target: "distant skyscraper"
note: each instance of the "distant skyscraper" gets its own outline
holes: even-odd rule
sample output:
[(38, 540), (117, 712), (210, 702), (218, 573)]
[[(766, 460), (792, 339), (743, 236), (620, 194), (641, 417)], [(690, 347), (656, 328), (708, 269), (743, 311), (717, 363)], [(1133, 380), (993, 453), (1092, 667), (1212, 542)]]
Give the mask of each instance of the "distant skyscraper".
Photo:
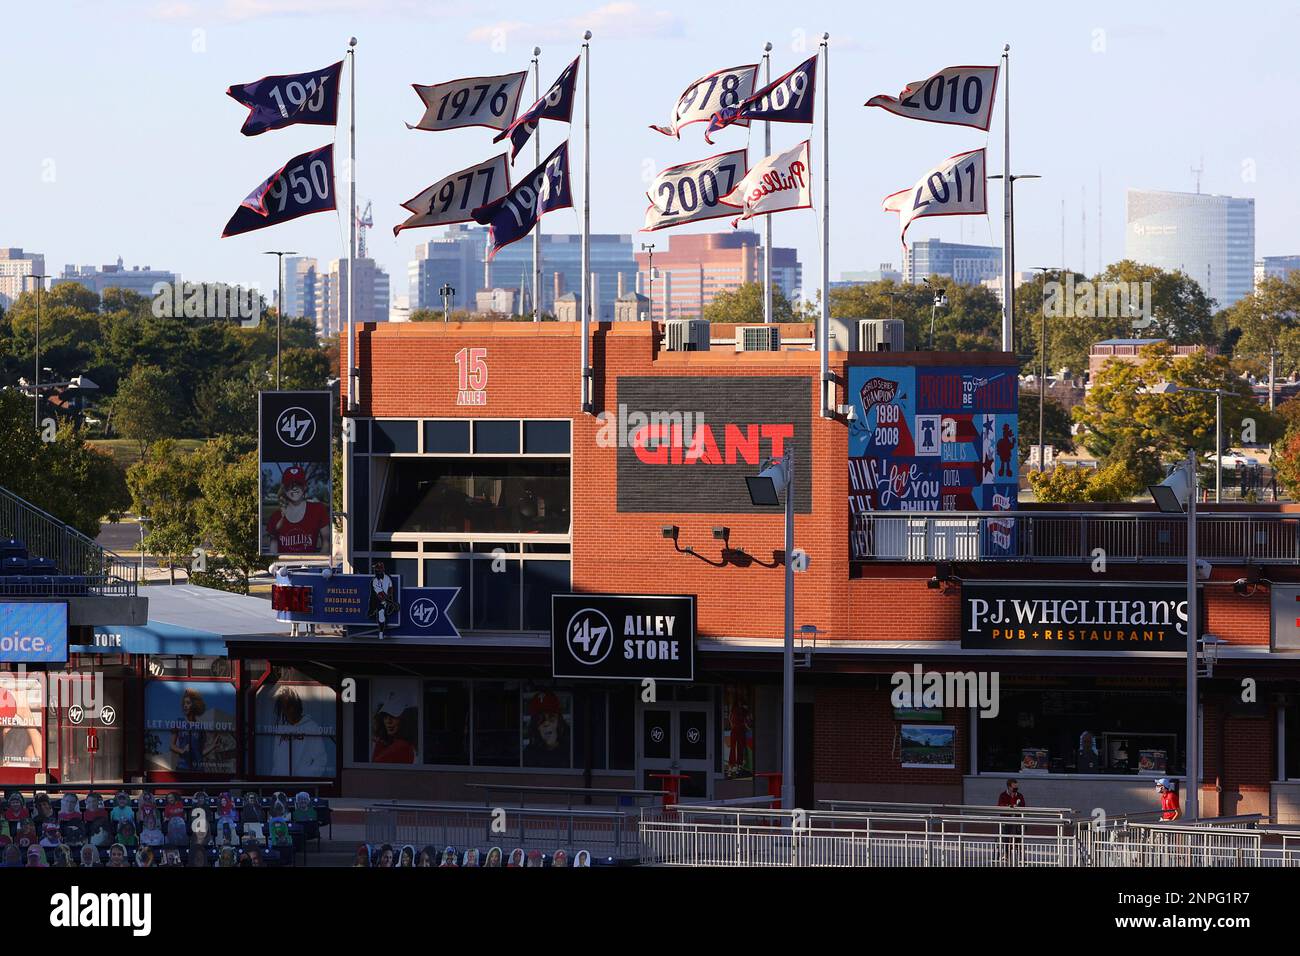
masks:
[(893, 267), (893, 263), (881, 263), (879, 269), (845, 272), (841, 273), (840, 280), (831, 282), (832, 288), (841, 287), (873, 282), (890, 281), (897, 283), (902, 283), (902, 273)]
[(35, 253), (26, 253), (20, 248), (0, 248), (0, 307), (9, 308), (25, 290), (35, 291), (36, 282), (25, 277), (34, 275), (43, 275), (45, 271), (44, 255)]
[(316, 324), (316, 285), (318, 265), (316, 258), (293, 256), (284, 258), (284, 307), (283, 314), (290, 317), (303, 317)]
[(903, 281), (914, 284), (931, 275), (947, 278), (960, 285), (975, 285), (998, 277), (1002, 270), (1002, 250), (998, 247), (948, 242), (937, 239), (928, 239), (915, 242), (906, 250), (903, 266)]
[[(655, 272), (654, 289), (650, 290), (649, 257), (646, 253), (637, 253), (639, 291), (652, 298), (653, 319), (698, 317), (719, 293), (734, 290), (744, 284), (762, 283), (764, 250), (759, 235), (753, 231), (670, 235), (666, 244), (658, 243), (653, 255)], [(796, 249), (773, 247), (773, 285), (794, 303), (802, 293), (802, 270)]]
[(1256, 287), (1264, 277), (1277, 278), (1285, 280), (1291, 272), (1300, 272), (1300, 256), (1291, 255), (1289, 256), (1266, 256), (1256, 261), (1254, 275)]
[(149, 266), (126, 268), (120, 256), (116, 263), (99, 267), (66, 265), (62, 274), (53, 284), (60, 285), (70, 282), (75, 282), (94, 292), (102, 298), (105, 291), (114, 288), (135, 293), (146, 299), (153, 299), (155, 285), (159, 283), (172, 284), (177, 280), (176, 273), (164, 270), (154, 270)]
[[(328, 273), (317, 273), (315, 287), (316, 326), (319, 336), (329, 336), (338, 334), (346, 322), (348, 286), (348, 259), (331, 261)], [(353, 300), (355, 311), (353, 323), (386, 322), (389, 318), (389, 276), (370, 258), (356, 260), (357, 293)]]
[(1253, 199), (1193, 193), (1130, 189), (1127, 194), (1125, 258), (1167, 270), (1180, 270), (1199, 283), (1220, 308), (1227, 308), (1252, 291), (1254, 282), (1255, 204)]

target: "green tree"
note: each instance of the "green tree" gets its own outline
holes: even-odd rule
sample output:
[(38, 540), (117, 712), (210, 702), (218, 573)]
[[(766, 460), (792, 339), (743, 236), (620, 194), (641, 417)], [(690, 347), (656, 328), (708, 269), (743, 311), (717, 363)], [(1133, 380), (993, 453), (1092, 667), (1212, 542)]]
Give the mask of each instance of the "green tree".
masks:
[(1031, 471), (1026, 475), (1038, 501), (1058, 503), (1111, 502), (1125, 501), (1140, 493), (1145, 486), (1138, 475), (1124, 462), (1118, 461), (1099, 469), (1067, 467), (1047, 471)]
[(281, 388), (285, 390), (324, 390), (332, 373), (327, 352), (314, 345), (310, 347), (295, 347), (282, 351), (281, 360)]
[(146, 454), (149, 444), (161, 438), (174, 437), (180, 434), (179, 421), (183, 413), (172, 377), (157, 366), (148, 365), (135, 367), (121, 384), (112, 403), (114, 425), (122, 435), (139, 443), (142, 456)]
[(152, 445), (147, 456), (136, 462), (126, 471), (133, 511), (147, 519), (145, 542), (146, 548), (164, 562), (174, 584), (176, 566), (189, 566), (192, 551), (201, 540), (196, 503), (201, 495), (197, 469), (191, 455), (187, 454), (171, 439), (162, 439)]
[[(1058, 453), (1071, 451), (1075, 448), (1071, 432), (1072, 420), (1068, 412), (1056, 401), (1048, 397), (1043, 404), (1043, 421), (1044, 443), (1053, 446)], [(1038, 390), (1028, 390), (1021, 388), (1019, 395), (1018, 412), (1021, 438), (1020, 453), (1022, 462), (1029, 457), (1030, 446), (1038, 443), (1039, 395)]]
[(258, 516), (260, 484), (256, 449), (247, 449), (247, 443), (229, 435), (208, 442), (192, 454), (192, 464), (198, 471), (199, 500), (197, 506), (199, 528), (208, 553), (206, 571), (190, 575), (194, 582), (247, 594), (250, 575), (269, 566), (269, 560), (261, 555)]
[[(763, 287), (761, 283), (745, 283), (732, 290), (720, 291), (705, 308), (703, 318), (710, 322), (749, 325), (763, 323)], [(797, 321), (790, 302), (779, 287), (773, 283), (772, 294), (773, 322), (785, 323)]]
[(1275, 449), (1272, 464), (1276, 477), (1293, 499), (1300, 497), (1300, 432), (1292, 432)]
[(1228, 328), (1232, 334), (1233, 357), (1239, 359), (1239, 366), (1260, 376), (1267, 375), (1270, 352), (1277, 351), (1277, 370), (1280, 375), (1288, 375), (1300, 370), (1300, 273), (1290, 272), (1285, 278), (1267, 277), (1260, 281), (1253, 292), (1239, 300), (1225, 314)]
[[(930, 276), (928, 285), (897, 284), (889, 280), (856, 284), (833, 289), (830, 293), (830, 316), (850, 321), (862, 319), (898, 319), (904, 322), (905, 347), (910, 350), (930, 348), (930, 325), (934, 323), (933, 349), (952, 351), (999, 351), (1000, 306), (994, 293), (982, 286), (963, 286), (937, 276)], [(947, 305), (935, 307), (935, 290), (943, 289)]]

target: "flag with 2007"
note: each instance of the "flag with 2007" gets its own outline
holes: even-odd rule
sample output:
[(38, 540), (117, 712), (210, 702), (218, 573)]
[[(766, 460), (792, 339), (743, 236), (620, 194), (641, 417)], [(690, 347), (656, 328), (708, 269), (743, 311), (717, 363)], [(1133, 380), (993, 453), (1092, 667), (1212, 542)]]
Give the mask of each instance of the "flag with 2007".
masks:
[(534, 227), (542, 215), (550, 211), (572, 206), (568, 144), (566, 140), (502, 198), (474, 210), (473, 217), (476, 222), (489, 226), (488, 256), (492, 257), (502, 248), (526, 236)]

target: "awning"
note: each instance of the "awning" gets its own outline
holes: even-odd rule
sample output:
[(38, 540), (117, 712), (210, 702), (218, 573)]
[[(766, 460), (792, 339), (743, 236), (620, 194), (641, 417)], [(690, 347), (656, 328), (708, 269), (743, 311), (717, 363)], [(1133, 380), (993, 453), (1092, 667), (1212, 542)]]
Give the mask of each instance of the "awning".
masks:
[(70, 646), (72, 653), (86, 653), (212, 656), (226, 656), (226, 639), (235, 638), (288, 636), (288, 627), (276, 621), (269, 600), (191, 585), (158, 585), (141, 588), (139, 592), (149, 600), (148, 624), (139, 626), (95, 626), (93, 645)]

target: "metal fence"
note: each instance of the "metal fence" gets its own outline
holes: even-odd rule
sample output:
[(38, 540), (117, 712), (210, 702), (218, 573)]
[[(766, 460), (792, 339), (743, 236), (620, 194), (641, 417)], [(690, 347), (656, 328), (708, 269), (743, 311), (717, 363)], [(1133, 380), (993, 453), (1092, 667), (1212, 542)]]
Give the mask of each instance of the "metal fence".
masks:
[(22, 540), (31, 556), (52, 559), (60, 572), (58, 577), (40, 575), (5, 581), (7, 593), (35, 596), (71, 596), (91, 594), (98, 596), (136, 596), (138, 583), (138, 567), (99, 545), (93, 540), (4, 488), (0, 488), (0, 538)]
[[(857, 513), (851, 516), (850, 545), (853, 560), (917, 562), (958, 561), (1026, 561), (1082, 563), (1094, 561), (1094, 549), (1103, 548), (1108, 562), (1178, 563), (1187, 561), (1187, 518), (1155, 512), (1016, 512)], [(1232, 563), (1280, 564), (1300, 562), (1300, 513), (1198, 513), (1197, 556)]]
[(1026, 812), (961, 807), (957, 813), (908, 812), (903, 804), (892, 804), (887, 811), (791, 811), (679, 806), (642, 817), (640, 862), (651, 865), (702, 866), (905, 866), (1017, 867), (1300, 866), (1300, 829), (1258, 828), (1259, 816), (1214, 819), (1186, 825), (1144, 821), (1145, 813), (1096, 823), (1066, 810)]
[(389, 803), (367, 806), (365, 814), (366, 841), (373, 844), (453, 846), (459, 849), (500, 847), (504, 854), (516, 848), (551, 852), (563, 848), (572, 854), (585, 848), (593, 855), (622, 861), (634, 861), (639, 857), (638, 816), (634, 810), (506, 807), (498, 808), (445, 804), (415, 804)]

